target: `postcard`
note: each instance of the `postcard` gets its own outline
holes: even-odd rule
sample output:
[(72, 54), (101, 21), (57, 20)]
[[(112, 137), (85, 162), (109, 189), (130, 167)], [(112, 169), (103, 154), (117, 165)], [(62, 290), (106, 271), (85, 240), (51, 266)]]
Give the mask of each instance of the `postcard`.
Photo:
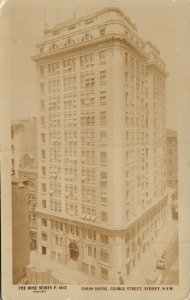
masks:
[(190, 201), (190, 159), (189, 78), (190, 22), (190, 1), (164, 0), (113, 0), (91, 1), (43, 0), (35, 1), (9, 0), (0, 2), (0, 27), (1, 137), (1, 215), (2, 299), (62, 299), (66, 300), (83, 299), (167, 299), (190, 300)]

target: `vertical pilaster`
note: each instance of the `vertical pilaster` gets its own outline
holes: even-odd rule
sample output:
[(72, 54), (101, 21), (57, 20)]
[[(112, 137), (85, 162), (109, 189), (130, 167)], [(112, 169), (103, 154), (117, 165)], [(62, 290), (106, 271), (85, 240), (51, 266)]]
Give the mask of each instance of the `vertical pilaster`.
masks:
[(112, 60), (113, 74), (112, 78), (113, 82), (113, 126), (112, 130), (113, 130), (113, 187), (113, 225), (123, 225), (124, 215), (123, 203), (124, 195), (124, 163), (125, 159), (124, 152), (125, 147), (124, 142), (124, 127), (125, 123), (124, 106), (125, 95), (124, 90), (125, 77), (124, 66), (124, 60), (122, 47), (116, 44), (113, 48), (113, 55)]
[(83, 229), (81, 226), (79, 229), (79, 253), (78, 264), (79, 270), (83, 271), (82, 270), (82, 266), (84, 257), (84, 240), (83, 233)]
[(111, 274), (112, 276), (112, 281), (117, 284), (119, 283), (118, 280), (118, 272), (120, 272), (123, 277), (124, 271), (124, 258), (123, 253), (124, 249), (123, 236), (122, 232), (117, 232), (114, 237), (112, 245), (112, 267), (113, 273)]

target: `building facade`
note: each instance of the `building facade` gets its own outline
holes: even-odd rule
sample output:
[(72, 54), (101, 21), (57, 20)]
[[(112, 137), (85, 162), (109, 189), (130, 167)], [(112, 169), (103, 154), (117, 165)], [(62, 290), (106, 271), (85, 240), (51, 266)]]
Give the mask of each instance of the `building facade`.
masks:
[(11, 125), (11, 154), (12, 172), (16, 175), (14, 176), (18, 176), (18, 173), (20, 161), (23, 156), (27, 153), (29, 153), (36, 158), (37, 158), (37, 118), (32, 118), (13, 121)]
[(29, 224), (30, 244), (30, 249), (34, 252), (37, 248), (37, 241), (36, 234), (37, 228), (36, 211), (35, 213), (37, 200), (38, 192), (38, 176), (37, 163), (35, 158), (28, 153), (26, 153), (22, 158), (20, 161), (18, 175), (20, 179), (24, 180), (28, 179), (28, 205), (29, 211), (28, 209), (29, 217)]
[(12, 181), (12, 239), (13, 271), (13, 284), (19, 283), (26, 275), (26, 267), (29, 263), (30, 252), (29, 245), (29, 226), (28, 203), (28, 183), (26, 180), (20, 181), (13, 176)]
[(178, 146), (177, 135), (177, 131), (169, 129), (168, 129), (166, 133), (166, 140), (167, 154), (166, 158), (167, 162), (167, 182), (168, 186), (173, 187), (171, 188), (177, 189), (178, 185)]
[(178, 146), (177, 131), (170, 129), (169, 128), (166, 132), (166, 152), (167, 172), (167, 185), (171, 188), (173, 189), (172, 196), (172, 210), (173, 216), (174, 218), (178, 218)]
[(11, 125), (11, 150), (12, 170), (12, 174), (14, 174), (18, 180), (24, 180), (29, 179), (28, 188), (29, 196), (28, 211), (30, 222), (29, 220), (30, 234), (30, 246), (31, 250), (36, 250), (36, 217), (35, 213), (37, 193), (37, 157), (37, 117), (32, 118), (24, 119), (13, 121)]
[(165, 81), (167, 74), (164, 63), (161, 59), (158, 49), (149, 42), (145, 42), (139, 37), (136, 26), (117, 8), (107, 8), (86, 17), (73, 20), (45, 30), (43, 42), (37, 45), (39, 53), (32, 58), (36, 62), (37, 70), (39, 99), (38, 156), (38, 205), (37, 209), (38, 233), (38, 252), (52, 259), (106, 282), (118, 283), (121, 274), (125, 282), (166, 221), (168, 197), (166, 190), (165, 139)]

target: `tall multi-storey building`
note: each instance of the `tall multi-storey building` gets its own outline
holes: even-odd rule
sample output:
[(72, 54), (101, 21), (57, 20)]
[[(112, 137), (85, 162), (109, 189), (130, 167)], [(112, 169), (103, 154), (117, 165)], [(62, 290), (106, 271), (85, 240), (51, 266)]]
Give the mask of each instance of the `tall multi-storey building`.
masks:
[(18, 177), (18, 173), (20, 161), (24, 154), (29, 153), (36, 158), (37, 158), (37, 118), (33, 117), (34, 118), (30, 118), (22, 120), (17, 120), (12, 122), (11, 127), (11, 152), (12, 172)]
[(28, 153), (27, 153), (21, 158), (19, 166), (18, 177), (23, 180), (28, 180), (28, 198), (29, 204), (28, 202), (29, 223), (30, 243), (30, 249), (34, 251), (37, 247), (36, 230), (37, 232), (36, 211), (35, 213), (37, 200), (38, 187), (37, 189), (38, 183), (38, 177), (37, 162), (35, 158)]
[(136, 26), (117, 8), (107, 8), (87, 16), (57, 25), (44, 31), (44, 41), (37, 45), (39, 53), (33, 57), (37, 67), (39, 98), (39, 119), (38, 136), (39, 150), (38, 157), (39, 165), (38, 222), (38, 252), (43, 255), (79, 270), (102, 281), (117, 283), (120, 275), (126, 279), (156, 236), (166, 220), (168, 196), (166, 190), (165, 151), (165, 81), (167, 74), (164, 63), (161, 59), (158, 50), (149, 42), (145, 42), (139, 37)]

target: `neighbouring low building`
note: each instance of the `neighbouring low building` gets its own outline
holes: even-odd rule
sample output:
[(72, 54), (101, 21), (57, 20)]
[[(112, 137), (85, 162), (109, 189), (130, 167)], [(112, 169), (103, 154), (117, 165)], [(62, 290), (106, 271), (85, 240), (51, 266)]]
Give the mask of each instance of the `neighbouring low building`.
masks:
[(34, 252), (37, 248), (37, 244), (36, 233), (37, 229), (36, 212), (35, 213), (36, 208), (38, 189), (38, 177), (37, 162), (35, 158), (32, 154), (26, 153), (22, 158), (20, 161), (18, 175), (19, 173), (19, 178), (23, 180), (28, 180), (28, 205), (29, 211), (28, 209), (29, 215), (29, 222), (30, 242), (30, 249)]
[(18, 180), (14, 175), (12, 178), (12, 247), (13, 269), (13, 284), (18, 284), (26, 275), (26, 267), (29, 263), (30, 259), (29, 232), (29, 228), (28, 197), (28, 181), (26, 180), (22, 181)]
[(12, 121), (11, 126), (11, 154), (12, 172), (14, 172), (15, 176), (18, 176), (18, 173), (20, 161), (23, 156), (27, 153), (31, 153), (36, 159), (37, 157), (37, 119), (38, 118), (34, 117), (32, 118), (17, 120)]

